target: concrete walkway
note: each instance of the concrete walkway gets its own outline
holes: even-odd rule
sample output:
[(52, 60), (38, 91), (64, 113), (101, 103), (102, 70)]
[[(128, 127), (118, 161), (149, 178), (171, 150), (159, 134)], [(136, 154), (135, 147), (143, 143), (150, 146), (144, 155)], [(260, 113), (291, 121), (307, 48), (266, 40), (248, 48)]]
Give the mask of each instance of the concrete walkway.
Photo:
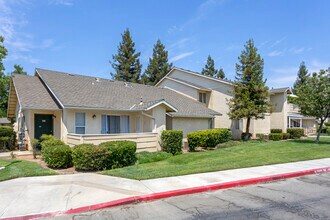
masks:
[(30, 151), (10, 151), (8, 152), (1, 152), (0, 154), (0, 158), (9, 158), (11, 157), (11, 153), (12, 153), (17, 156), (20, 156), (31, 155), (34, 153)]
[(146, 180), (140, 181), (88, 173), (80, 174), (36, 177), (21, 178), (0, 182), (0, 218), (14, 217), (45, 213), (65, 211), (71, 209), (103, 203), (126, 198), (183, 189), (208, 185), (237, 181), (274, 175), (278, 175), (321, 168), (330, 167), (330, 158), (307, 161), (282, 164), (239, 169), (206, 173), (181, 176)]

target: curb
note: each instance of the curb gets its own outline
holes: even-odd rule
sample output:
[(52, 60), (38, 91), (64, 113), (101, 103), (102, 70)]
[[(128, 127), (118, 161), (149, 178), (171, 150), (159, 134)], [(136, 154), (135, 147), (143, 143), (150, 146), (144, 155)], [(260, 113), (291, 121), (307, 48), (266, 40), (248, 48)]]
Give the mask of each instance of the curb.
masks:
[(183, 195), (191, 194), (230, 188), (255, 184), (260, 183), (270, 182), (276, 180), (286, 179), (308, 175), (315, 174), (330, 172), (330, 165), (329, 167), (319, 168), (301, 171), (279, 174), (241, 180), (228, 182), (195, 187), (188, 188), (169, 191), (138, 196), (134, 196), (103, 203), (87, 206), (72, 209), (65, 211), (54, 212), (35, 214), (23, 216), (12, 217), (4, 218), (0, 218), (0, 219), (5, 220), (23, 220), (39, 218), (50, 217), (61, 215), (73, 214), (82, 212), (86, 212), (96, 210), (130, 204), (149, 201), (166, 198)]

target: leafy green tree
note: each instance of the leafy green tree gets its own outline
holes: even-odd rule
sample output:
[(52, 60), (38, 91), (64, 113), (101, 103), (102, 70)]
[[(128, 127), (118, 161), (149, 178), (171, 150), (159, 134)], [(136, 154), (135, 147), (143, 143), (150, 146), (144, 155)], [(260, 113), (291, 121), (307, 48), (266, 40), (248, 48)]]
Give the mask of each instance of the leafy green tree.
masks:
[(7, 55), (7, 49), (3, 46), (4, 39), (1, 35), (0, 38), (0, 117), (6, 117), (7, 107), (8, 98), (9, 82), (10, 80), (8, 76), (4, 73), (5, 69), (3, 62), (3, 60)]
[(118, 53), (111, 58), (113, 58), (113, 62), (111, 62), (113, 69), (114, 67), (115, 73), (111, 73), (112, 77), (117, 80), (129, 82), (139, 82), (140, 78), (141, 70), (142, 66), (139, 59), (140, 53), (135, 51), (135, 44), (132, 39), (129, 29), (126, 29), (122, 35), (122, 43), (121, 41), (118, 47)]
[(27, 72), (24, 71), (22, 66), (15, 64), (14, 67), (14, 72), (13, 70), (12, 74), (18, 74), (27, 75)]
[(244, 47), (245, 47), (238, 59), (239, 59), (239, 63), (236, 64), (236, 77), (234, 89), (234, 97), (228, 101), (230, 109), (229, 115), (230, 119), (238, 120), (243, 118), (247, 119), (245, 135), (243, 140), (248, 140), (250, 131), (250, 123), (251, 119), (263, 119), (266, 113), (270, 111), (270, 103), (268, 99), (268, 88), (269, 87), (265, 86), (266, 80), (263, 79), (263, 70), (264, 62), (257, 50), (252, 39), (247, 41)]
[(220, 68), (217, 73), (215, 77), (222, 79), (226, 78), (225, 77), (225, 74), (222, 68)]
[(305, 82), (307, 77), (308, 77), (308, 71), (307, 67), (306, 67), (304, 62), (302, 62), (299, 67), (297, 79), (296, 80), (293, 87), (293, 91), (295, 94), (296, 89)]
[(159, 38), (154, 46), (153, 51), (152, 58), (149, 59), (149, 64), (142, 77), (142, 83), (145, 84), (154, 85), (158, 83), (172, 68), (173, 64), (168, 62), (168, 52), (165, 48), (164, 44), (162, 44)]
[(295, 91), (296, 97), (291, 97), (290, 101), (298, 105), (300, 109), (301, 114), (307, 116), (316, 117), (320, 122), (318, 129), (317, 137), (316, 138), (315, 143), (319, 143), (320, 134), (326, 119), (330, 117), (330, 67), (327, 71), (322, 70), (318, 73), (314, 73), (310, 76), (307, 75), (304, 79), (303, 83), (296, 87)]

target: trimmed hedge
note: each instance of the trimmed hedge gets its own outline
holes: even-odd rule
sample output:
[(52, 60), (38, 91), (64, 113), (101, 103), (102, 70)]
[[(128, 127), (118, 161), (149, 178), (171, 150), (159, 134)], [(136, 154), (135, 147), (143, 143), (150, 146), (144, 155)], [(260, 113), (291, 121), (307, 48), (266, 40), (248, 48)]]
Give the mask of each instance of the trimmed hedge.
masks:
[(290, 134), (288, 133), (282, 133), (283, 137), (283, 140), (286, 140), (290, 138)]
[(194, 151), (198, 147), (211, 148), (215, 148), (218, 144), (226, 142), (232, 139), (232, 136), (230, 130), (225, 128), (217, 128), (215, 129), (203, 130), (195, 132), (191, 132), (187, 134), (188, 143), (189, 149), (189, 151)]
[(287, 128), (287, 133), (291, 134), (290, 135), (290, 138), (294, 139), (298, 139), (303, 136), (304, 136), (304, 129), (302, 128)]
[(177, 155), (182, 153), (182, 147), (183, 131), (177, 130), (163, 130), (161, 136), (161, 143), (162, 151), (173, 154), (173, 155)]
[(271, 133), (282, 133), (283, 132), (282, 129), (271, 129)]
[(92, 144), (80, 144), (82, 145), (77, 145), (72, 148), (72, 157), (73, 163), (76, 169), (79, 170), (90, 171), (101, 170), (106, 169), (108, 165), (107, 163), (109, 159), (110, 155), (110, 152), (108, 148), (104, 146), (96, 146)]
[(73, 165), (72, 161), (71, 148), (67, 145), (50, 145), (48, 146), (43, 148), (42, 151), (42, 155), (43, 159), (47, 164), (49, 167), (54, 168), (65, 168), (72, 167)]
[(61, 145), (65, 145), (63, 141), (60, 140), (55, 138), (55, 137), (48, 139), (41, 142), (41, 145), (42, 149), (53, 146)]
[(256, 134), (256, 138), (262, 141), (267, 140), (269, 140), (269, 135), (268, 134), (258, 133)]
[(283, 139), (283, 133), (270, 133), (269, 136), (269, 140), (278, 141)]
[(132, 141), (109, 141), (107, 142), (102, 143), (98, 146), (102, 147), (106, 147), (110, 152), (110, 154), (107, 163), (107, 168), (112, 168), (110, 169), (117, 168), (132, 165), (136, 162), (136, 154), (135, 156), (136, 150), (136, 143)]

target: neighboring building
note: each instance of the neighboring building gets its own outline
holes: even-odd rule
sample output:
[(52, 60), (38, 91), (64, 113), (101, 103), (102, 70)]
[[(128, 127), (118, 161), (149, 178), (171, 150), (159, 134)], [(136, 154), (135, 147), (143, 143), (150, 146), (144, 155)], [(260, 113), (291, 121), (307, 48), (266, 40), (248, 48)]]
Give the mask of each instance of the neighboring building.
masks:
[(183, 130), (185, 135), (189, 131), (212, 128), (213, 118), (221, 113), (208, 109), (204, 104), (179, 94), (171, 90), (144, 85), (110, 80), (41, 69), (35, 69), (35, 76), (13, 74), (10, 85), (10, 91), (8, 105), (8, 118), (16, 118), (19, 137), (19, 144), (30, 147), (31, 138), (39, 138), (43, 134), (51, 134), (70, 145), (89, 143), (97, 144), (111, 140), (132, 140), (137, 142), (138, 150), (145, 150), (154, 151), (159, 149), (159, 134), (166, 128), (178, 129)]
[(6, 118), (0, 118), (0, 126), (12, 126), (11, 122)]
[[(188, 97), (193, 100), (199, 101), (209, 108), (222, 113), (222, 115), (215, 116), (214, 127), (227, 128), (231, 129), (233, 134), (234, 138), (240, 138), (241, 133), (245, 131), (246, 121), (245, 119), (241, 120), (230, 120), (228, 115), (229, 109), (227, 102), (233, 95), (234, 84), (230, 81), (207, 76), (191, 71), (180, 68), (174, 67), (163, 79), (156, 84), (158, 87), (170, 89)], [(269, 134), (271, 128), (281, 128), (285, 133), (290, 121), (291, 123), (294, 118), (289, 110), (290, 104), (288, 104), (288, 95), (292, 94), (290, 88), (282, 88), (278, 89), (271, 89), (269, 98), (273, 106), (273, 112), (266, 114), (265, 119), (251, 120), (250, 131), (254, 136), (258, 133)], [(312, 124), (307, 124), (306, 120), (305, 126), (312, 126)], [(298, 125), (296, 124), (290, 124), (291, 127)], [(311, 118), (308, 123), (314, 120)]]

